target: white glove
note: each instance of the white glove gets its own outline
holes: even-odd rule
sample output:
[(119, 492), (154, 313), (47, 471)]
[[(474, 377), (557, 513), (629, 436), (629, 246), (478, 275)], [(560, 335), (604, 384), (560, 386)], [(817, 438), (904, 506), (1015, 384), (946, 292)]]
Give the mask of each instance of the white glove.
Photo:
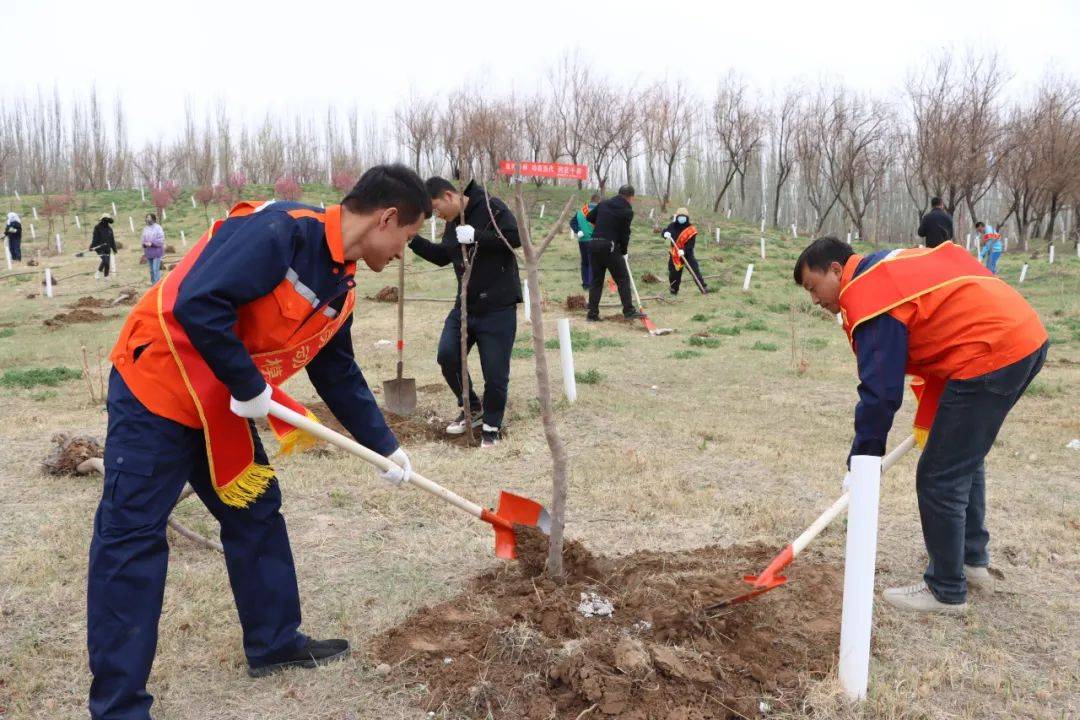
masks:
[(681, 258), (685, 257), (685, 251), (682, 249), (678, 249), (677, 252), (678, 256)]
[(844, 491), (850, 491), (851, 474), (850, 472), (846, 472), (843, 479), (842, 483), (842, 487)]
[(584, 236), (584, 232), (580, 230), (576, 232), (576, 234), (578, 238), (582, 238)]
[(272, 391), (272, 387), (267, 383), (261, 393), (249, 400), (245, 401), (241, 401), (232, 396), (230, 399), (230, 410), (235, 414), (241, 417), (250, 418), (261, 418), (266, 417), (269, 413)]
[(664, 232), (663, 237), (668, 240), (672, 240), (672, 236), (670, 232)]
[(456, 229), (456, 233), (457, 241), (462, 245), (472, 245), (475, 241), (475, 230), (473, 226), (469, 225), (459, 225)]
[(403, 448), (399, 446), (393, 453), (386, 457), (397, 466), (379, 474), (380, 478), (392, 484), (396, 487), (400, 488), (403, 483), (407, 481), (412, 469), (410, 460)]

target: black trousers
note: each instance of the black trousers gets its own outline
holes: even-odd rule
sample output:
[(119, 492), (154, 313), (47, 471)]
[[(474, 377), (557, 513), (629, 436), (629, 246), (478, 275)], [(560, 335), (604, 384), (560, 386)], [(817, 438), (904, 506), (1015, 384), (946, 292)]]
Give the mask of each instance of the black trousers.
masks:
[(21, 236), (17, 237), (8, 236), (8, 240), (9, 248), (13, 261), (21, 261)]
[[(696, 275), (698, 279), (702, 279), (702, 284), (705, 285), (700, 268), (694, 253), (694, 247), (696, 243), (696, 238), (688, 241), (683, 249), (685, 254), (683, 258), (683, 266), (689, 265), (691, 269)], [(672, 294), (677, 294), (680, 288), (683, 273), (683, 269), (677, 269), (674, 264), (673, 259), (669, 256), (668, 265), (669, 285)], [(690, 282), (694, 282), (692, 277)]]
[[(516, 304), (479, 314), (469, 313), (467, 320), (467, 347), (470, 352), (474, 345), (478, 346), (481, 367), (484, 383), (482, 404), (475, 391), (475, 387), (470, 373), (470, 407), (474, 413), (482, 407), (484, 424), (501, 429), (508, 393), (511, 354), (516, 335)], [(460, 309), (455, 307), (447, 316), (438, 346), (437, 361), (448, 385), (462, 407), (462, 392), (460, 338)]]
[(100, 262), (97, 271), (103, 273), (104, 277), (109, 277), (110, 265), (110, 256), (108, 253), (104, 254), (99, 253)]
[(624, 315), (630, 315), (635, 311), (625, 258), (614, 245), (612, 241), (594, 237), (590, 243), (590, 268), (592, 273), (589, 297), (588, 313), (589, 317), (599, 317), (599, 304), (603, 295), (606, 271), (610, 273), (617, 286)]

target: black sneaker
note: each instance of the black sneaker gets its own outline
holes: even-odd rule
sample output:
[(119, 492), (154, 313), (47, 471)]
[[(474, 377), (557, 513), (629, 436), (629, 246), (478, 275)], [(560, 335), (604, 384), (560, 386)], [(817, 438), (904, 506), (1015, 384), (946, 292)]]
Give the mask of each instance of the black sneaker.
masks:
[(629, 313), (624, 313), (624, 318), (633, 320), (634, 319), (641, 319), (645, 317), (645, 315), (639, 311), (635, 310)]
[(500, 428), (484, 424), (482, 429), (481, 448), (490, 448), (495, 446), (500, 442), (501, 436)]
[(600, 322), (601, 320), (600, 315), (587, 314), (586, 319), (587, 322)]
[[(456, 420), (449, 424), (445, 429), (446, 433), (452, 435), (461, 435), (466, 433), (466, 429), (465, 416), (462, 410)], [(482, 410), (477, 409), (472, 411), (472, 428), (475, 430), (481, 427), (482, 423)]]
[(349, 641), (341, 639), (317, 640), (309, 638), (307, 644), (294, 652), (292, 656), (282, 661), (259, 667), (248, 667), (248, 673), (249, 677), (258, 678), (268, 676), (292, 667), (297, 667), (311, 669), (343, 658), (350, 653)]

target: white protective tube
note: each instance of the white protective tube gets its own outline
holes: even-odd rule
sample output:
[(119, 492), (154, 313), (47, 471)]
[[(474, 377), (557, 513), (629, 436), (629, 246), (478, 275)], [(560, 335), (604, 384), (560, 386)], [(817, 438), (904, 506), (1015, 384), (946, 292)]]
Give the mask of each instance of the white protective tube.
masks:
[(117, 214), (117, 209), (115, 203), (116, 202), (111, 202), (112, 212), (114, 219)]
[(571, 403), (576, 402), (576, 385), (570, 328), (570, 322), (568, 318), (560, 318), (558, 322), (558, 333), (563, 374), (564, 390), (567, 400)]
[(1025, 281), (1028, 268), (1028, 264), (1024, 263), (1022, 267), (1019, 279), (1019, 282), (1022, 283)]
[(32, 238), (32, 239), (36, 240), (36, 231), (35, 226), (31, 223), (30, 227)]
[(55, 237), (57, 253), (59, 254), (63, 254), (61, 236), (58, 232)]
[(79, 216), (76, 214), (74, 217), (77, 228), (77, 229), (81, 230), (81, 222)]
[(716, 242), (719, 244), (721, 241), (720, 233), (720, 229), (718, 226), (715, 230), (716, 236)]
[(747, 292), (750, 288), (750, 284), (753, 271), (754, 267), (754, 263), (748, 265), (745, 276), (742, 290)]
[(45, 268), (44, 272), (45, 290), (46, 297), (53, 298), (53, 291), (52, 274), (50, 268)]
[(130, 215), (129, 218), (129, 224), (130, 230), (133, 234), (135, 232), (134, 223), (133, 224), (133, 219)]
[(39, 220), (38, 214), (37, 211), (36, 206), (32, 206), (32, 210), (33, 216), (35, 221)]
[(9, 240), (5, 235), (4, 243), (5, 255), (7, 267), (9, 271), (12, 269), (12, 258), (9, 246)]
[(766, 251), (765, 238), (761, 236), (760, 241), (760, 254), (763, 261), (766, 257)]
[(546, 204), (542, 203), (540, 208), (539, 217), (543, 219), (545, 211)]
[(193, 209), (197, 208), (196, 201), (193, 194), (190, 198)]
[(1049, 264), (1053, 264), (1055, 257), (1055, 246), (1050, 244), (1049, 251), (1049, 257), (1048, 255)]
[(846, 695), (852, 700), (863, 700), (866, 696), (868, 684), (877, 535), (881, 469), (881, 458), (873, 456), (852, 456), (851, 461), (851, 497), (848, 516), (839, 662), (839, 681)]
[(524, 312), (525, 321), (531, 321), (531, 309), (530, 294), (527, 279), (522, 281), (522, 289)]
[(115, 277), (117, 271), (116, 260), (116, 252), (110, 252), (109, 263), (110, 275)]
[(184, 230), (180, 230), (180, 234), (182, 245), (185, 246), (187, 245), (186, 240), (186, 238)]

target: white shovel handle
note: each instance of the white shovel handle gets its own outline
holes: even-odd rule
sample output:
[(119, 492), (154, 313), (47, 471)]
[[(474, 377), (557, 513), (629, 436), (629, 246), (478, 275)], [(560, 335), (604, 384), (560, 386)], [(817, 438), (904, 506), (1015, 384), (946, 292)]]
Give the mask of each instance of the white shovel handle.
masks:
[[(792, 544), (793, 557), (798, 555), (826, 527), (840, 514), (847, 508), (850, 500), (850, 491), (847, 491), (838, 499), (807, 528)], [(888, 469), (912, 448), (915, 442), (915, 435), (910, 435), (882, 459), (881, 472)]]
[[(351, 439), (282, 405), (275, 401), (271, 401), (270, 414), (320, 439), (330, 443), (384, 471), (399, 468), (394, 462)], [(419, 474), (415, 471), (411, 471), (407, 481), (425, 491), (440, 498), (477, 518), (481, 518), (484, 509), (479, 505), (464, 498)]]

